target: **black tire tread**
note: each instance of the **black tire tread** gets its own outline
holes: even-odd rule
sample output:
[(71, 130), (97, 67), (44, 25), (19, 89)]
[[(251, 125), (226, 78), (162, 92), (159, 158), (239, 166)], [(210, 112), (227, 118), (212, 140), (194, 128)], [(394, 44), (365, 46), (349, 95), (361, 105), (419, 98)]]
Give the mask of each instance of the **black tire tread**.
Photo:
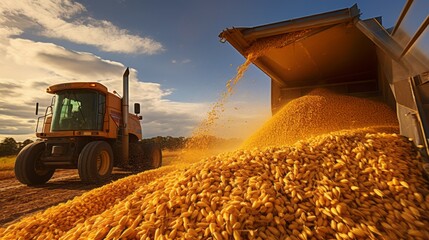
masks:
[(43, 176), (38, 176), (32, 173), (30, 169), (34, 170), (33, 166), (36, 156), (39, 156), (40, 152), (44, 150), (45, 144), (44, 142), (36, 142), (29, 144), (22, 149), (17, 156), (15, 163), (14, 171), (16, 179), (20, 182), (29, 186), (34, 185), (43, 184), (47, 182), (51, 178), (55, 171), (55, 169), (52, 169)]
[[(82, 150), (79, 156), (78, 161), (78, 172), (80, 177), (83, 182), (94, 183), (100, 183), (105, 181), (109, 179), (112, 171), (113, 165), (113, 154), (112, 150), (110, 146), (107, 142), (103, 141), (94, 141), (87, 144)], [(94, 159), (100, 148), (108, 150), (110, 158), (110, 163), (109, 172), (103, 177), (99, 176), (96, 169), (93, 164), (94, 164), (95, 159)]]
[[(162, 153), (160, 145), (156, 143), (151, 143), (147, 144), (144, 144), (143, 146), (145, 157), (145, 164), (147, 169), (154, 169), (158, 168), (162, 166)], [(159, 151), (160, 157), (160, 161), (158, 166), (153, 166), (153, 156), (155, 152), (155, 151)]]
[(139, 142), (134, 142), (129, 144), (129, 162), (132, 167), (132, 170), (138, 172), (139, 172), (145, 169), (145, 157), (143, 147), (141, 143)]

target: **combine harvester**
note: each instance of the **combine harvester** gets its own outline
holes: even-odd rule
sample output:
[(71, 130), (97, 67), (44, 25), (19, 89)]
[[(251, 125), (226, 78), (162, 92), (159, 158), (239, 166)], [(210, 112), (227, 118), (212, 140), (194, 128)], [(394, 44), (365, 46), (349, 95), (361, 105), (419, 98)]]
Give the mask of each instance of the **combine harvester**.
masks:
[[(141, 113), (139, 103), (134, 104), (134, 114), (129, 114), (129, 72), (128, 67), (123, 76), (123, 94), (122, 98), (108, 91), (106, 87), (96, 82), (76, 82), (59, 84), (48, 87), (47, 92), (55, 95), (52, 100), (52, 104), (47, 107), (44, 116), (39, 117), (36, 128), (36, 136), (42, 140), (28, 145), (18, 154), (15, 165), (15, 176), (22, 184), (33, 185), (46, 183), (54, 173), (55, 169), (78, 169), (79, 175), (82, 181), (92, 183), (99, 183), (109, 180), (114, 166), (135, 170), (158, 168), (162, 163), (162, 155), (160, 147), (155, 144), (144, 144), (140, 141), (142, 137), (142, 129), (139, 121), (143, 118), (137, 114)], [(38, 133), (39, 120), (43, 118), (42, 131)], [(38, 104), (36, 104), (36, 116), (38, 112)]]
[(394, 27), (389, 29), (383, 28), (381, 17), (360, 20), (361, 13), (357, 5), (344, 9), (286, 21), (253, 27), (227, 29), (220, 33), (221, 42), (228, 42), (246, 58), (253, 44), (280, 38), (287, 35), (291, 36), (282, 42), (281, 46), (270, 48), (262, 53), (253, 63), (271, 78), (271, 108), (273, 114), (291, 100), (303, 96), (317, 88), (326, 88), (337, 93), (381, 100), (396, 110), (401, 134), (411, 139), (424, 155), (428, 155), (429, 139), (429, 30), (428, 1), (407, 1)]

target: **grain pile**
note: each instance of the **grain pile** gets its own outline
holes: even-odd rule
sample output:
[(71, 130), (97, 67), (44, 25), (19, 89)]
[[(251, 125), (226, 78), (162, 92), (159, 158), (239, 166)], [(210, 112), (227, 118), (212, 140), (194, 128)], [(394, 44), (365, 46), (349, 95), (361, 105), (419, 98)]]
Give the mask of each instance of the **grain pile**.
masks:
[(18, 239), (19, 236), (23, 239), (50, 239), (57, 239), (75, 226), (78, 222), (83, 222), (89, 217), (100, 214), (124, 199), (141, 186), (153, 181), (163, 175), (175, 171), (176, 167), (169, 166), (158, 169), (144, 172), (143, 173), (118, 180), (111, 184), (95, 189), (64, 203), (61, 203), (44, 211), (22, 219), (22, 220), (8, 227), (8, 229), (0, 228), (0, 239)]
[[(172, 166), (141, 173), (91, 191), (66, 203), (51, 208), (24, 219), (6, 228), (0, 228), (0, 239), (230, 239), (429, 239), (429, 184), (421, 174), (422, 162), (418, 153), (409, 141), (393, 133), (379, 133), (371, 129), (359, 130), (355, 128), (372, 126), (397, 126), (396, 117), (386, 106), (367, 100), (336, 95), (325, 91), (319, 91), (290, 102), (257, 133), (247, 143), (248, 148), (207, 158), (184, 169)], [(222, 109), (225, 99), (213, 108), (201, 131), (205, 133), (204, 127), (210, 127)], [(280, 39), (270, 39), (280, 44), (301, 37), (288, 35)], [(252, 146), (279, 145), (288, 144), (306, 138), (291, 146), (273, 147), (256, 149)], [(237, 78), (229, 82), (227, 93), (233, 92), (233, 87), (240, 78), (239, 73)], [(272, 43), (259, 46), (263, 52)], [(339, 132), (330, 132), (340, 129), (355, 129)], [(327, 132), (331, 133), (314, 137), (310, 136)], [(242, 71), (251, 63), (246, 61)]]
[(324, 89), (317, 89), (304, 96), (293, 100), (288, 103), (247, 140), (243, 143), (242, 147), (247, 148), (273, 146), (289, 145), (294, 143), (299, 140), (322, 134), (345, 129), (353, 129), (365, 127), (398, 127), (396, 113), (385, 104), (367, 99), (360, 98), (336, 94)]
[[(354, 130), (334, 133), (299, 142), (291, 147), (269, 148), (262, 150), (241, 150), (212, 157), (191, 166), (187, 169), (171, 173), (139, 187), (125, 198), (101, 213), (87, 217), (68, 230), (59, 232), (57, 227), (49, 227), (56, 221), (62, 221), (67, 218), (67, 211), (59, 213), (55, 207), (33, 217), (27, 218), (5, 229), (0, 230), (1, 239), (55, 238), (68, 239), (174, 239), (178, 238), (193, 239), (347, 239), (428, 239), (429, 188), (421, 173), (421, 160), (409, 141), (397, 135)], [(46, 213), (55, 214), (56, 220), (42, 221), (51, 216)], [(133, 178), (126, 178), (121, 184), (132, 184)], [(72, 203), (81, 200), (77, 197)]]

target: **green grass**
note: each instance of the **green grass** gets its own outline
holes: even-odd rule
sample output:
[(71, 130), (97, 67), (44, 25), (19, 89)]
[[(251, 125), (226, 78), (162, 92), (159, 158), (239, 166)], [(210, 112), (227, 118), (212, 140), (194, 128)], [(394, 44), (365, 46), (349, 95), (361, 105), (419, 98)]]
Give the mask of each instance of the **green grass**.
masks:
[(4, 157), (0, 157), (0, 171), (14, 170), (14, 167), (16, 156), (8, 156)]

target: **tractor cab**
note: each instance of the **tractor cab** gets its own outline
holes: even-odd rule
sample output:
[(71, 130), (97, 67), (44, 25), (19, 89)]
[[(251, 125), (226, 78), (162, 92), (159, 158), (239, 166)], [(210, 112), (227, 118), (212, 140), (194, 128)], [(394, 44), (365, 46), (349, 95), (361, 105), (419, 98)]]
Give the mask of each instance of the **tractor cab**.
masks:
[[(54, 94), (51, 105), (46, 110), (44, 116), (39, 117), (36, 128), (36, 135), (41, 138), (51, 137), (92, 136), (98, 136), (108, 138), (116, 138), (116, 133), (112, 133), (109, 129), (119, 128), (121, 117), (121, 99), (117, 96), (108, 92), (108, 89), (102, 84), (94, 82), (74, 82), (72, 83), (64, 83), (51, 86), (47, 88), (47, 93)], [(42, 128), (40, 131), (39, 127), (40, 119), (43, 119)], [(137, 131), (137, 138), (141, 137), (141, 129)]]
[(106, 98), (105, 94), (93, 90), (81, 89), (72, 89), (70, 90), (64, 90), (56, 93), (52, 116), (51, 132), (59, 131), (82, 130), (103, 130), (103, 118), (105, 113), (106, 103)]

